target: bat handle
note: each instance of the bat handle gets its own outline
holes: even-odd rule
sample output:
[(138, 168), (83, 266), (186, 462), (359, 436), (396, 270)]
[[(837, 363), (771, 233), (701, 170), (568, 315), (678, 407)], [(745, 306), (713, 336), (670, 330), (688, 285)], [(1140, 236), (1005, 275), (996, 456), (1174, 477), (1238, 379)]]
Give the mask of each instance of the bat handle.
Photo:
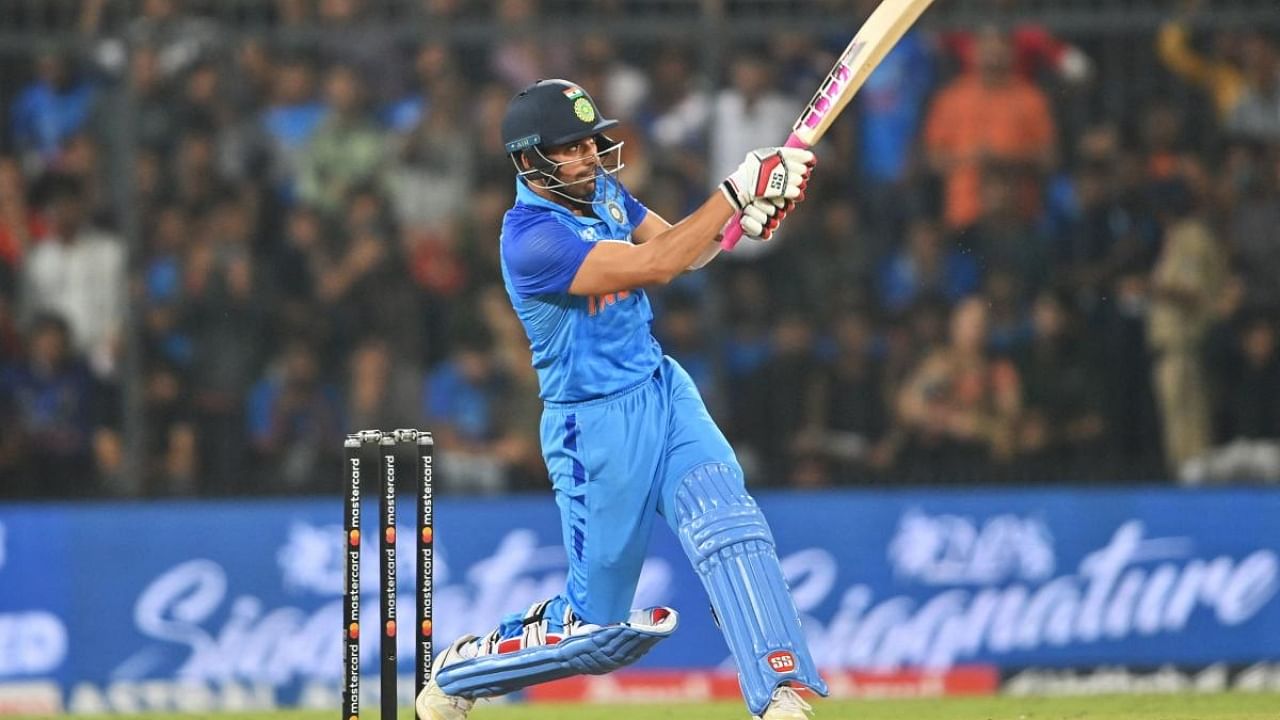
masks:
[[(735, 213), (723, 229), (721, 242), (723, 250), (732, 251), (741, 238), (743, 233), (740, 223), (741, 213)], [(800, 148), (807, 149), (811, 147), (792, 132), (783, 146), (791, 148)]]

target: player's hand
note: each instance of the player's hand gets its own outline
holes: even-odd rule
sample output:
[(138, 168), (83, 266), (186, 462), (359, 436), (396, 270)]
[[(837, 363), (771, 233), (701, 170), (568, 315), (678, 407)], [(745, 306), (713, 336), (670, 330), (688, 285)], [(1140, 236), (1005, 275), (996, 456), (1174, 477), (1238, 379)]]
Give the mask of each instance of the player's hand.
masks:
[(753, 200), (742, 212), (739, 222), (744, 234), (748, 237), (758, 240), (765, 241), (770, 240), (774, 232), (788, 213), (795, 207), (795, 201), (778, 198)]
[(743, 212), (753, 200), (777, 198), (796, 201), (801, 200), (816, 158), (812, 152), (798, 148), (771, 147), (750, 151), (743, 162), (721, 185), (722, 191), (736, 211)]

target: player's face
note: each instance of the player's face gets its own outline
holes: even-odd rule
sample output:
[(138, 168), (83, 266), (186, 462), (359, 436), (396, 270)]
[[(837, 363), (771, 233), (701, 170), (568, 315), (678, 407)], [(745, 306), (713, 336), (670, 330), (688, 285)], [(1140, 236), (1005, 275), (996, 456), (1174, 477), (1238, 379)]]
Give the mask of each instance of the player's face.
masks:
[(595, 177), (599, 166), (599, 158), (597, 154), (597, 145), (594, 138), (586, 138), (569, 144), (548, 148), (545, 152), (546, 158), (560, 165), (556, 171), (556, 177), (567, 185), (561, 190), (575, 197), (587, 199), (594, 195), (596, 187)]

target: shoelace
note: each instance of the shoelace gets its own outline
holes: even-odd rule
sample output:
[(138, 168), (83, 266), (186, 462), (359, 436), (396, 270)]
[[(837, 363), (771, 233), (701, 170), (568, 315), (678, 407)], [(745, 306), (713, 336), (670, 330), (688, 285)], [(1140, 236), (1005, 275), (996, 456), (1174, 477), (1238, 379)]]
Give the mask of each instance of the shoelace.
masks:
[(792, 688), (788, 686), (780, 686), (773, 692), (770, 709), (775, 709), (798, 710), (811, 714), (813, 711), (811, 706), (799, 696), (799, 694)]

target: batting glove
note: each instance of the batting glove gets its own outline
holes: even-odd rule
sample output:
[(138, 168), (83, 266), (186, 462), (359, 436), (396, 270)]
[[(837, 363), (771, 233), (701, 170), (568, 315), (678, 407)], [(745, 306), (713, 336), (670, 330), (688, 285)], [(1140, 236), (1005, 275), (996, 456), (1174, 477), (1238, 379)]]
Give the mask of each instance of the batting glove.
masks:
[(775, 147), (754, 150), (748, 153), (743, 162), (721, 185), (721, 190), (737, 212), (743, 212), (755, 199), (771, 199), (798, 200), (803, 198), (803, 192), (816, 159), (812, 152), (798, 148), (783, 148)]
[(745, 236), (758, 240), (765, 241), (770, 240), (783, 219), (795, 206), (795, 201), (778, 198), (753, 200), (742, 212), (739, 222)]

